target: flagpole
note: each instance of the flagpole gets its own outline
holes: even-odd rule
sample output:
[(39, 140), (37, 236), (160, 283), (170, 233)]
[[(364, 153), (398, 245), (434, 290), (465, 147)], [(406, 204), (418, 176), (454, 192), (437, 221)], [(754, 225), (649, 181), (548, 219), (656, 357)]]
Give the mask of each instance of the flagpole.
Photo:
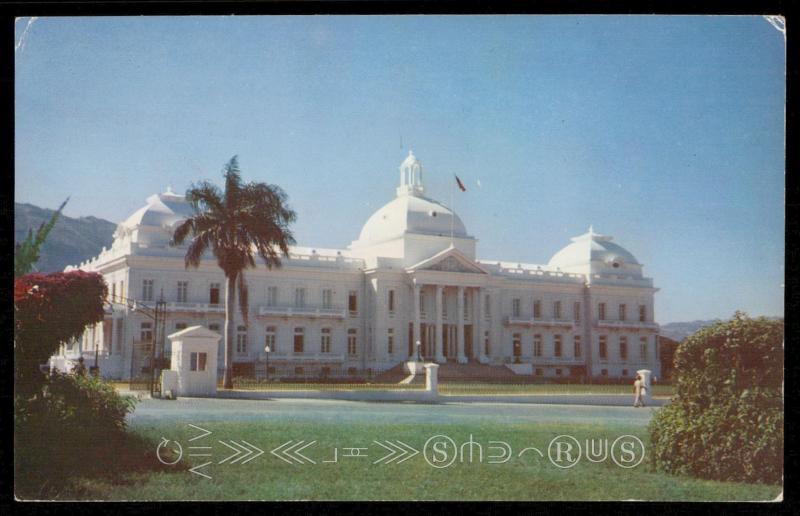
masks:
[(455, 186), (451, 180), (451, 233), (450, 238), (451, 236), (451, 246), (453, 246), (454, 230), (455, 209), (454, 208), (454, 192)]

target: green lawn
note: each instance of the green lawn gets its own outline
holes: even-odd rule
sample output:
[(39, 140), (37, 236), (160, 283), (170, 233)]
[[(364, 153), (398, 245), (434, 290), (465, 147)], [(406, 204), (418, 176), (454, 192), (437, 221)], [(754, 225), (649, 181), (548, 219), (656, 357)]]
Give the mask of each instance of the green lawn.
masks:
[[(607, 437), (611, 440), (623, 434), (635, 434), (647, 444), (645, 427), (641, 426), (614, 426), (594, 425), (473, 423), (447, 424), (411, 424), (407, 425), (279, 422), (190, 422), (213, 431), (213, 436), (190, 444), (188, 439), (199, 434), (184, 423), (140, 423), (131, 425), (132, 430), (157, 442), (163, 437), (180, 441), (188, 452), (188, 445), (213, 444), (212, 464), (203, 469), (212, 479), (203, 478), (186, 471), (130, 475), (123, 486), (84, 481), (77, 491), (81, 497), (122, 500), (542, 500), (773, 500), (782, 490), (780, 486), (711, 482), (650, 472), (646, 461), (634, 469), (622, 469), (611, 462), (593, 463), (584, 460), (571, 469), (560, 469), (531, 451), (518, 458), (519, 450), (533, 446), (546, 453), (547, 445), (555, 435), (568, 433), (579, 439)], [(505, 464), (460, 463), (441, 469), (432, 468), (420, 454), (400, 464), (372, 464), (387, 453), (372, 440), (399, 440), (421, 451), (428, 437), (444, 433), (460, 445), (471, 435), (486, 448), (489, 440), (506, 442), (514, 449), (511, 459)], [(317, 442), (302, 452), (318, 464), (287, 464), (268, 452), (291, 439)], [(219, 444), (219, 440), (245, 441), (267, 452), (246, 464), (217, 463), (233, 452)], [(343, 457), (345, 447), (368, 447), (366, 458)], [(190, 464), (195, 466), (210, 460), (206, 458), (189, 458)], [(333, 459), (334, 447), (339, 449), (338, 463), (321, 462)]]

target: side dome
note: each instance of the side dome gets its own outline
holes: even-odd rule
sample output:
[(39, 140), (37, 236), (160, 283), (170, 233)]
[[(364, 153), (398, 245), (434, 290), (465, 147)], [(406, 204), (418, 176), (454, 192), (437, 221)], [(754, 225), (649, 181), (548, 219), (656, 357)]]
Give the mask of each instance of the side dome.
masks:
[(404, 195), (396, 198), (379, 209), (369, 218), (361, 230), (358, 242), (363, 243), (376, 243), (399, 237), (407, 233), (422, 234), (436, 236), (449, 236), (452, 228), (453, 236), (463, 238), (469, 238), (466, 229), (459, 216), (454, 214), (451, 209), (436, 201), (424, 197), (411, 195)]
[(177, 222), (186, 218), (191, 215), (192, 211), (191, 207), (182, 195), (175, 194), (169, 189), (164, 193), (152, 195), (146, 199), (147, 204), (135, 212), (119, 225), (121, 229), (133, 229), (139, 226), (145, 226), (163, 228), (170, 228)]
[(632, 253), (616, 243), (612, 242), (612, 237), (595, 233), (591, 227), (587, 233), (573, 238), (571, 243), (559, 251), (550, 260), (547, 266), (567, 271), (595, 272), (606, 273), (615, 273), (633, 275), (640, 275), (642, 266)]

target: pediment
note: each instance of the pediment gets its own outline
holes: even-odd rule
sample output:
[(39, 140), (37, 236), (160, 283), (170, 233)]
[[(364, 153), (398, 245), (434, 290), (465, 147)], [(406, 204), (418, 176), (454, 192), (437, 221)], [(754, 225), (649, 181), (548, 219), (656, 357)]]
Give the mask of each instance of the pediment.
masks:
[(409, 268), (408, 272), (417, 271), (423, 271), (427, 270), (431, 271), (450, 272), (478, 274), (487, 274), (489, 273), (478, 264), (470, 260), (455, 248), (451, 247), (446, 250), (423, 261)]

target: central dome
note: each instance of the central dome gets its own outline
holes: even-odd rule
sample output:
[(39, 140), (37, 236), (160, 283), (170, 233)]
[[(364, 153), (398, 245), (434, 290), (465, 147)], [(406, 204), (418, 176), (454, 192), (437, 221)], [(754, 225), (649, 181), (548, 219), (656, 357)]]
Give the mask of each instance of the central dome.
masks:
[(468, 238), (465, 226), (459, 217), (453, 213), (451, 209), (436, 201), (425, 197), (413, 195), (401, 195), (396, 198), (378, 210), (367, 220), (360, 233), (359, 242), (364, 243), (376, 243), (392, 239), (407, 233), (422, 234), (436, 236), (450, 236), (451, 228), (454, 237)]

